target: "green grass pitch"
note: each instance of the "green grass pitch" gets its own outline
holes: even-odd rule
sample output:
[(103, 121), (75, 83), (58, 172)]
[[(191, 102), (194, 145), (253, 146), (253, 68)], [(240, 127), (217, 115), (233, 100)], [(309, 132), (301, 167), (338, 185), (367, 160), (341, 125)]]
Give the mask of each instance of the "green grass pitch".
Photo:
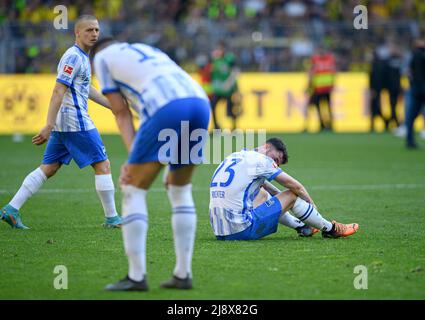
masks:
[[(91, 167), (80, 171), (74, 163), (65, 167), (52, 179), (21, 210), (24, 223), (31, 227), (29, 231), (12, 230), (6, 223), (0, 222), (0, 299), (425, 299), (425, 151), (405, 151), (403, 141), (386, 134), (282, 135), (289, 148), (290, 162), (282, 168), (301, 181), (308, 189), (323, 216), (343, 222), (358, 222), (361, 228), (355, 236), (344, 239), (323, 239), (320, 235), (307, 239), (298, 238), (293, 230), (280, 226), (278, 232), (259, 241), (243, 242), (220, 242), (215, 240), (209, 224), (208, 209), (209, 196), (208, 187), (215, 165), (205, 165), (197, 169), (194, 181), (194, 196), (198, 213), (197, 235), (193, 263), (195, 289), (191, 291), (172, 291), (159, 288), (159, 283), (170, 276), (174, 265), (174, 255), (171, 226), (171, 215), (166, 193), (162, 189), (161, 180), (157, 180), (148, 196), (149, 216), (149, 228), (147, 250), (147, 263), (150, 291), (139, 293), (110, 293), (103, 290), (104, 286), (123, 277), (128, 270), (120, 230), (102, 229), (103, 214), (94, 189), (94, 180)], [(23, 143), (13, 143), (10, 136), (0, 136), (0, 205), (7, 203), (20, 185), (24, 177), (39, 164), (44, 148), (31, 145), (29, 136)], [(125, 161), (126, 155), (119, 136), (103, 136), (112, 165), (114, 181), (118, 178), (120, 165)], [(56, 290), (53, 286), (55, 265), (65, 265), (68, 270), (68, 290)], [(356, 265), (365, 265), (368, 271), (368, 290), (356, 290), (353, 285)], [(117, 205), (121, 207), (121, 194), (117, 192)]]

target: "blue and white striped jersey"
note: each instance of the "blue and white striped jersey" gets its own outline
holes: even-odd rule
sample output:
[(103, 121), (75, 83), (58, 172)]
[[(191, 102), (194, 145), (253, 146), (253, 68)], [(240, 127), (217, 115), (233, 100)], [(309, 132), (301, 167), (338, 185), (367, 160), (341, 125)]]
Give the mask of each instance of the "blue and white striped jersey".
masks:
[(195, 81), (181, 68), (164, 53), (158, 49), (141, 43), (132, 44), (126, 43), (115, 43), (105, 48), (97, 53), (94, 60), (94, 69), (98, 80), (102, 89), (103, 94), (114, 92), (121, 92), (140, 116), (141, 124), (152, 116), (156, 111), (172, 101), (185, 98), (194, 98), (198, 97), (208, 100), (207, 96), (200, 85)]
[(265, 180), (265, 179), (272, 180), (282, 171), (273, 160), (269, 157), (256, 151), (247, 151), (243, 150), (240, 152), (232, 153), (221, 163), (214, 173), (212, 179), (210, 186), (210, 202), (209, 206), (210, 222), (215, 234), (219, 236), (229, 235), (243, 231), (251, 225), (252, 221), (252, 216), (253, 202)]
[(68, 132), (87, 131), (95, 128), (94, 124), (88, 114), (88, 100), (91, 81), (91, 69), (89, 57), (83, 50), (76, 45), (74, 45), (65, 52), (60, 61), (57, 70), (57, 82), (64, 84), (69, 87), (65, 93), (57, 118), (53, 131)]

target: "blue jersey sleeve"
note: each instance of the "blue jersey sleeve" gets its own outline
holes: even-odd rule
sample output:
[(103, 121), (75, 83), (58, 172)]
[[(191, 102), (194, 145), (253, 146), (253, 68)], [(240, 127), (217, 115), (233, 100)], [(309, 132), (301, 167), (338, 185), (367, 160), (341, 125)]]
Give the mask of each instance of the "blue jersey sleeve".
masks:
[(69, 87), (71, 86), (73, 82), (77, 75), (81, 65), (81, 57), (77, 54), (69, 54), (71, 55), (66, 55), (62, 57), (61, 61), (59, 63), (57, 71), (58, 75), (57, 76), (57, 82), (64, 84)]

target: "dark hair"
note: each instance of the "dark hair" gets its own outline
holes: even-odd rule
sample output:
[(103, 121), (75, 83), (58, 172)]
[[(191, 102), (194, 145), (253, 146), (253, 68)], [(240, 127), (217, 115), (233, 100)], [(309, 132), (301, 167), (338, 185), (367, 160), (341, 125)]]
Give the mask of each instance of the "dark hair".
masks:
[(114, 42), (116, 41), (114, 38), (110, 37), (106, 37), (97, 41), (91, 49), (90, 52), (90, 57), (93, 61), (93, 59), (96, 54), (104, 45), (108, 43)]
[(288, 155), (286, 146), (282, 140), (278, 138), (274, 137), (272, 138), (271, 138), (266, 141), (266, 144), (270, 144), (275, 147), (278, 151), (282, 152), (283, 155), (282, 164), (286, 164), (288, 161), (289, 156)]

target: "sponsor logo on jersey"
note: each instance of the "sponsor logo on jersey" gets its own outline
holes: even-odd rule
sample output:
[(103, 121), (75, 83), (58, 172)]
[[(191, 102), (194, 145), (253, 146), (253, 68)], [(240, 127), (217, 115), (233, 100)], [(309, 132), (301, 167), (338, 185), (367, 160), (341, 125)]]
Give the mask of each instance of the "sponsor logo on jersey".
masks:
[(73, 71), (73, 67), (70, 67), (72, 66), (66, 64), (63, 69), (63, 72), (69, 75), (71, 75)]

